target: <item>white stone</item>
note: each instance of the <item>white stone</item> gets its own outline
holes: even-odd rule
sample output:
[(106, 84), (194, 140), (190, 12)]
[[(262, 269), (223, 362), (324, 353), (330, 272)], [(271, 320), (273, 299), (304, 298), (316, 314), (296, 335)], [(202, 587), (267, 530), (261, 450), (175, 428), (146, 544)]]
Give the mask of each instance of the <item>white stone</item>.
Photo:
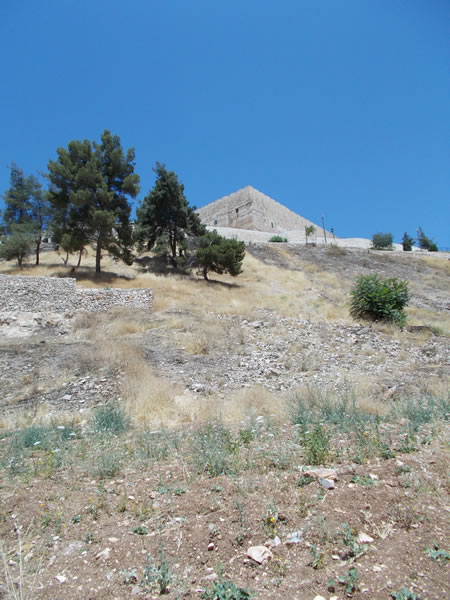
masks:
[(319, 478), (319, 483), (323, 488), (328, 489), (333, 489), (335, 488), (335, 484), (333, 480), (324, 478)]
[(358, 542), (362, 544), (373, 543), (374, 541), (374, 539), (372, 537), (365, 533), (361, 532), (358, 536)]
[(104, 560), (108, 559), (111, 551), (112, 550), (108, 547), (96, 554), (96, 559), (104, 559)]
[(254, 546), (247, 549), (247, 556), (251, 559), (258, 563), (263, 565), (273, 558), (273, 554), (269, 549), (264, 546)]

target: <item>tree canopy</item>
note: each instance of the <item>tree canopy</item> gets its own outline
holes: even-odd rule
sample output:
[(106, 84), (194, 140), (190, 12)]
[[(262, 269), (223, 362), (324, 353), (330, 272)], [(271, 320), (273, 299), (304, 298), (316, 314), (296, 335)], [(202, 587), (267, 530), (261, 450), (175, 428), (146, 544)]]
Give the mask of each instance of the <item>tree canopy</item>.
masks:
[(417, 231), (418, 237), (418, 244), (421, 249), (423, 249), (427, 250), (431, 252), (437, 252), (438, 248), (435, 242), (427, 236), (426, 236), (421, 227), (419, 227)]
[(207, 232), (197, 239), (197, 248), (195, 252), (195, 260), (203, 276), (207, 281), (209, 272), (212, 271), (219, 274), (228, 273), (233, 276), (238, 276), (242, 271), (242, 263), (245, 256), (245, 242), (225, 238), (219, 235), (216, 230)]
[[(4, 241), (8, 248), (12, 258), (17, 258), (21, 266), (24, 257), (31, 252), (31, 246), (35, 244), (36, 264), (39, 264), (40, 247), (43, 233), (47, 226), (50, 216), (50, 209), (47, 197), (38, 179), (33, 175), (25, 176), (24, 171), (14, 161), (10, 166), (10, 186), (3, 196), (6, 208), (3, 214), (3, 229), (8, 239)], [(18, 254), (14, 254), (17, 249)]]
[(145, 198), (137, 211), (137, 220), (136, 239), (141, 247), (149, 249), (156, 248), (162, 252), (167, 252), (176, 267), (177, 252), (182, 255), (188, 237), (201, 235), (205, 232), (205, 228), (202, 224), (194, 206), (189, 205), (184, 193), (184, 187), (175, 172), (167, 170), (164, 164), (156, 163), (154, 170), (156, 174), (155, 185)]
[(101, 271), (102, 250), (106, 250), (114, 256), (130, 263), (132, 259), (132, 229), (130, 221), (131, 207), (127, 197), (135, 198), (139, 191), (139, 176), (134, 173), (135, 149), (123, 151), (119, 137), (105, 130), (101, 136), (101, 143), (75, 140), (68, 143), (68, 148), (57, 148), (57, 161), (49, 161), (48, 166), (50, 186), (49, 191), (49, 199), (53, 208), (52, 230), (55, 241), (67, 252), (77, 251), (81, 253), (85, 245), (92, 244), (96, 250), (96, 273)]

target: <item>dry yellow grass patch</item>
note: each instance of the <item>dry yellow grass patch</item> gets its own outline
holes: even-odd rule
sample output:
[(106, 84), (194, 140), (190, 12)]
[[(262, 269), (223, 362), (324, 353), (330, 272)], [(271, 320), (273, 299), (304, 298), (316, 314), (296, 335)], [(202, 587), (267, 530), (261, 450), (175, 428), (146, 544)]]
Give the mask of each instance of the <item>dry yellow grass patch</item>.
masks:
[(410, 306), (405, 309), (407, 316), (409, 325), (427, 325), (443, 335), (450, 336), (450, 315), (443, 312), (437, 313), (428, 309)]
[(276, 423), (282, 423), (287, 421), (289, 417), (288, 404), (286, 398), (275, 395), (261, 386), (256, 386), (249, 388), (245, 388), (234, 393), (220, 404), (219, 415), (224, 422), (232, 423), (241, 422), (248, 418), (254, 418), (260, 415), (268, 417)]
[(428, 266), (441, 272), (448, 277), (450, 277), (450, 262), (448, 254), (447, 256), (424, 256), (422, 259)]
[(33, 408), (20, 409), (10, 414), (3, 415), (0, 420), (0, 429), (14, 430), (18, 430), (37, 425), (49, 425), (55, 421), (60, 425), (72, 425), (80, 423), (83, 417), (80, 413), (67, 410), (54, 412), (53, 407), (46, 402), (44, 403), (35, 405)]

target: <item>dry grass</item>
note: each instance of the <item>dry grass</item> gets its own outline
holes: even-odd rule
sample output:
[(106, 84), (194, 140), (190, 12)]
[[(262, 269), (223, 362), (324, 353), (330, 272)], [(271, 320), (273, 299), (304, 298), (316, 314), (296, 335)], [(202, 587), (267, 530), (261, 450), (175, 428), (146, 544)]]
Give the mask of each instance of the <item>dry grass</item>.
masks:
[(427, 325), (432, 328), (433, 328), (442, 335), (449, 337), (450, 335), (450, 315), (443, 312), (437, 313), (428, 309), (411, 306), (408, 306), (405, 311), (408, 317), (408, 325)]
[(287, 422), (289, 416), (288, 403), (285, 397), (276, 396), (261, 386), (253, 386), (233, 393), (222, 405), (220, 409), (220, 416), (224, 422), (241, 422), (248, 418), (254, 419), (258, 416), (263, 416), (268, 417), (275, 423)]

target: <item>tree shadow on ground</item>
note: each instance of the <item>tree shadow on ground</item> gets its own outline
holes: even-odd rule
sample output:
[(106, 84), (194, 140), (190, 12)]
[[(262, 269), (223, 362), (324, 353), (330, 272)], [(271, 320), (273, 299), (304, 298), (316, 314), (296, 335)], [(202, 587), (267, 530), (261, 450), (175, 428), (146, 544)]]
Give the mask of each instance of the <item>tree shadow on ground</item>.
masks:
[(202, 278), (195, 279), (194, 282), (199, 283), (206, 283), (209, 285), (216, 285), (231, 289), (241, 288), (243, 286), (236, 283), (232, 283), (208, 278), (208, 280), (205, 280), (202, 276)]
[(135, 258), (134, 263), (138, 265), (138, 273), (149, 273), (166, 276), (175, 275), (190, 278), (191, 274), (181, 268), (176, 268), (168, 261), (166, 256), (145, 256), (141, 257)]
[(99, 273), (95, 272), (92, 267), (86, 267), (85, 270), (81, 267), (76, 270), (70, 269), (64, 273), (58, 272), (52, 275), (53, 276), (61, 278), (75, 278), (77, 282), (84, 281), (89, 281), (97, 283), (110, 283), (117, 280), (128, 281), (132, 281), (136, 278), (119, 274), (115, 272), (103, 271)]

